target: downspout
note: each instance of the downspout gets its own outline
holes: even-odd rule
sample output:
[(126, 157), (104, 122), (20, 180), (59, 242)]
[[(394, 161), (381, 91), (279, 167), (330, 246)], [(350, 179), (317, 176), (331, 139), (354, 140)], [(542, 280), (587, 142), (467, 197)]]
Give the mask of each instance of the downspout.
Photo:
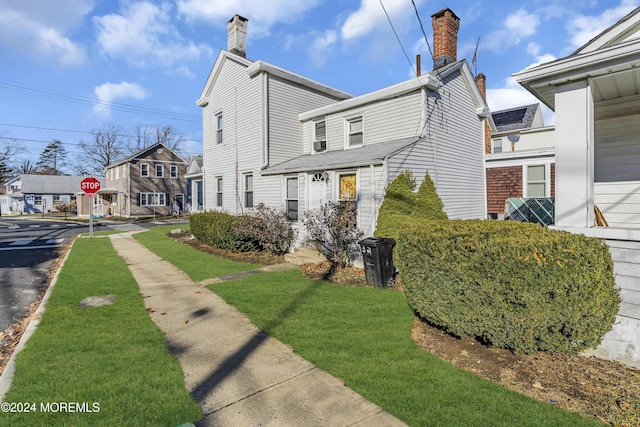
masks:
[(370, 185), (372, 193), (371, 200), (371, 230), (372, 236), (376, 229), (378, 209), (377, 208), (376, 203), (375, 168), (374, 164), (370, 164)]
[(261, 108), (261, 133), (262, 137), (261, 150), (262, 158), (261, 171), (269, 167), (269, 110), (268, 87), (268, 74), (264, 71), (260, 73), (260, 80), (261, 99), (262, 103)]

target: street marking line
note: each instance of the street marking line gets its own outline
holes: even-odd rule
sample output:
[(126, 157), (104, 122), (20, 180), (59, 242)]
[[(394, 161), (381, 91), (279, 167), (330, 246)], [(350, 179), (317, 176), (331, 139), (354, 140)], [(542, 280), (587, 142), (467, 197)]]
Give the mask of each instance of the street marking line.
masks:
[(57, 238), (55, 239), (50, 239), (45, 242), (46, 245), (57, 244), (59, 244), (63, 242), (65, 240), (62, 238)]
[(32, 241), (33, 243), (33, 239), (29, 240), (21, 240), (15, 241), (9, 244), (9, 246), (22, 246), (30, 244)]

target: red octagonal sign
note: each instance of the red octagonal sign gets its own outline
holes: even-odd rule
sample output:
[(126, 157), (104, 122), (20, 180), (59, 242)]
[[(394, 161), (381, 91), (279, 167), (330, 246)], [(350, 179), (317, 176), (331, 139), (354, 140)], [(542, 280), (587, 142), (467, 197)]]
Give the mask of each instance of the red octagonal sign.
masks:
[(90, 177), (83, 179), (80, 184), (80, 189), (85, 193), (89, 194), (93, 194), (97, 193), (100, 189), (101, 185), (99, 180), (93, 177)]

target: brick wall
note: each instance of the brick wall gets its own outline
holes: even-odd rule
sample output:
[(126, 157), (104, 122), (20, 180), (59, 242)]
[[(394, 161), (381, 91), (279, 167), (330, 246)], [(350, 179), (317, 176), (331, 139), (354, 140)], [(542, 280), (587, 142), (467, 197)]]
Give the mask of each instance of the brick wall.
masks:
[(460, 20), (450, 9), (446, 8), (432, 15), (434, 58), (437, 58), (443, 56), (447, 56), (453, 60), (457, 60), (457, 35), (460, 24)]
[(490, 168), (486, 170), (487, 192), (487, 205), (488, 213), (493, 214), (504, 214), (505, 200), (511, 197), (523, 197), (522, 180), (522, 166), (513, 166), (511, 167), (506, 167)]

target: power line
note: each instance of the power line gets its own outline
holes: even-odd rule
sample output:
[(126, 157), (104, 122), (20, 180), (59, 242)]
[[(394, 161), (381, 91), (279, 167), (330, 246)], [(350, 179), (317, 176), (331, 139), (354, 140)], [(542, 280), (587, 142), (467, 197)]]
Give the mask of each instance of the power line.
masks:
[(34, 93), (40, 96), (53, 99), (84, 105), (90, 105), (100, 108), (109, 108), (118, 111), (148, 115), (159, 116), (166, 119), (200, 123), (202, 119), (200, 116), (191, 114), (174, 112), (143, 107), (139, 107), (129, 104), (110, 101), (103, 101), (98, 99), (55, 90), (38, 87), (32, 87), (24, 83), (8, 80), (0, 80), (0, 87), (13, 90), (18, 90), (24, 92)]
[[(28, 129), (43, 130), (59, 132), (76, 133), (91, 135), (94, 135), (94, 131), (86, 131), (69, 129), (65, 129), (45, 127), (29, 125), (25, 125), (5, 123), (0, 123), (0, 126), (12, 127), (16, 127)], [(116, 134), (117, 137), (130, 138), (135, 138), (139, 136), (135, 134)], [(11, 136), (1, 136), (0, 134), (0, 139), (7, 139), (20, 140), (29, 141), (26, 139), (22, 139)], [(202, 143), (202, 140), (186, 139), (186, 138), (182, 141), (189, 142)], [(156, 128), (147, 128), (151, 130), (156, 130)], [(43, 141), (34, 140), (32, 141), (39, 142)], [(63, 142), (66, 144), (73, 144), (71, 143)], [(98, 129), (97, 132), (101, 132)]]
[(417, 73), (415, 69), (412, 61), (409, 57), (398, 35), (387, 11), (382, 1), (383, 0), (379, 0), (381, 6), (386, 16), (400, 46), (411, 68), (415, 75), (417, 75)]
[(434, 63), (435, 63), (435, 59), (425, 31), (416, 5), (414, 0), (412, 0), (412, 2), (414, 9), (416, 15), (419, 22), (419, 25), (421, 30), (427, 46), (431, 57), (433, 62)]

